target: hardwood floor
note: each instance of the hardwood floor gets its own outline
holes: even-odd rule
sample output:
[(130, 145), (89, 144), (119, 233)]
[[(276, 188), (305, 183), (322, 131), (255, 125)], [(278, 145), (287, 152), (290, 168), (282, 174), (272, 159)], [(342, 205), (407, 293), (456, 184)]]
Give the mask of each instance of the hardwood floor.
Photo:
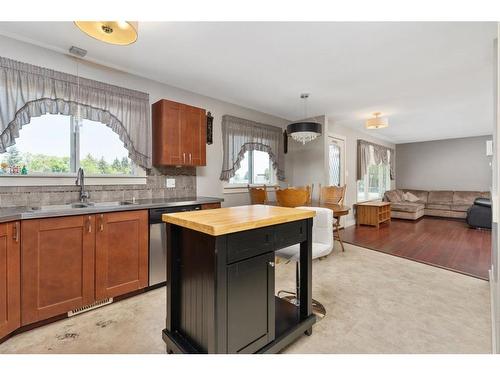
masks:
[(342, 237), (345, 242), (439, 267), (462, 273), (482, 279), (488, 280), (488, 273), (491, 263), (491, 231), (470, 229), (464, 221), (425, 217), (420, 220), (414, 221), (393, 219), (391, 223), (381, 225), (379, 229), (367, 226), (350, 226), (343, 230)]

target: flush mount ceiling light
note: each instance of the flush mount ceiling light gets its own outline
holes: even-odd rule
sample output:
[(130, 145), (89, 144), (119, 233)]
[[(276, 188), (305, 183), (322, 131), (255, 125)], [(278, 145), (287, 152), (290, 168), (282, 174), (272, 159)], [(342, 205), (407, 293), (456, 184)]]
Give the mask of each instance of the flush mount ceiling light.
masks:
[(378, 117), (382, 114), (380, 112), (376, 112), (372, 114), (374, 115), (374, 117), (367, 120), (366, 119), (365, 125), (366, 129), (377, 129), (386, 128), (389, 126), (387, 118)]
[(138, 37), (138, 21), (74, 21), (75, 25), (82, 31), (88, 35), (96, 39), (110, 44), (119, 45), (128, 45), (134, 43)]
[[(303, 121), (290, 124), (287, 127), (286, 133), (292, 137), (296, 141), (304, 144), (313, 140), (317, 138), (321, 133), (321, 124), (316, 122), (310, 121)], [(300, 97), (304, 102), (304, 118), (307, 118), (307, 100), (310, 94), (301, 94)]]

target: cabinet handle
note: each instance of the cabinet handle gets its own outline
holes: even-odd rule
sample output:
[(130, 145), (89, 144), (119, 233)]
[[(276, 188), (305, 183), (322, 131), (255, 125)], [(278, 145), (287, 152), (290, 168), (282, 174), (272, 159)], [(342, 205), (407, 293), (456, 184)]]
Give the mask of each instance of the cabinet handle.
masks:
[(91, 233), (92, 232), (91, 221), (91, 216), (88, 216), (87, 223), (88, 221), (88, 233)]
[(189, 163), (192, 164), (192, 155), (193, 154), (189, 153)]
[(104, 226), (104, 218), (102, 213), (100, 216), (100, 231), (103, 232)]
[(271, 267), (275, 267), (275, 262), (271, 261), (267, 264)]
[(186, 154), (184, 152), (183, 154), (183, 162), (185, 165), (186, 161), (186, 156), (185, 158)]
[(13, 238), (16, 243), (19, 242), (19, 224), (17, 221), (14, 225), (13, 230)]

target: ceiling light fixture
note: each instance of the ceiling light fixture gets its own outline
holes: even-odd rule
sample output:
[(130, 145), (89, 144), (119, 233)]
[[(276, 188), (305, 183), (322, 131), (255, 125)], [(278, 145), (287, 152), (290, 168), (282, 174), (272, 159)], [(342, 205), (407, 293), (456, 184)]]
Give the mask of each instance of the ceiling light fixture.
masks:
[[(286, 133), (291, 136), (294, 140), (303, 144), (311, 141), (317, 138), (321, 133), (321, 124), (316, 122), (310, 121), (300, 121), (288, 125), (287, 128)], [(304, 118), (307, 119), (307, 100), (310, 94), (301, 94), (300, 97), (304, 102)]]
[(374, 117), (367, 120), (366, 119), (365, 125), (366, 129), (377, 129), (386, 128), (389, 126), (387, 118), (378, 117), (381, 115), (381, 112), (375, 112), (373, 113)]
[(75, 25), (82, 31), (88, 35), (96, 39), (110, 44), (119, 45), (128, 45), (134, 43), (138, 37), (138, 21), (74, 21)]

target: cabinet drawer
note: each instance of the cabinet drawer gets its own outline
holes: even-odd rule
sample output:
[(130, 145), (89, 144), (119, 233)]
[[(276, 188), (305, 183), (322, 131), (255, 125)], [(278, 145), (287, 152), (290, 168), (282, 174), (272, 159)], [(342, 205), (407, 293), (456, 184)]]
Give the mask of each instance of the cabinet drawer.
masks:
[(306, 220), (297, 221), (283, 224), (276, 225), (274, 230), (275, 234), (275, 245), (276, 249), (279, 249), (305, 241), (307, 236), (307, 231)]
[(274, 251), (273, 240), (273, 229), (269, 227), (247, 231), (230, 234), (227, 237), (227, 263), (229, 264), (241, 260), (263, 254), (267, 252)]

